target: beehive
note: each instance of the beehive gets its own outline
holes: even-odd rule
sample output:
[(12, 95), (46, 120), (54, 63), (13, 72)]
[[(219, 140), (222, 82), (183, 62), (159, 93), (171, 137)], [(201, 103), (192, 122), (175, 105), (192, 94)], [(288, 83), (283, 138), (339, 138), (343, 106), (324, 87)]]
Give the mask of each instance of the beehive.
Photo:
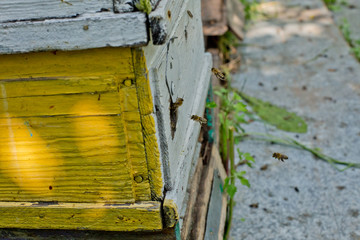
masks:
[[(25, 2), (5, 0), (0, 7), (0, 180), (0, 228), (99, 230), (116, 231), (162, 230), (167, 227), (173, 227), (186, 208), (186, 187), (199, 150), (197, 142), (201, 125), (189, 119), (192, 114), (202, 115), (204, 108), (209, 79), (211, 57), (204, 52), (199, 1), (191, 0), (176, 1), (172, 0), (152, 1), (154, 10), (148, 16), (141, 12), (130, 12), (126, 1), (109, 0), (95, 1), (91, 0), (47, 1), (33, 0)], [(185, 103), (177, 109), (175, 119), (169, 106), (179, 98), (183, 98)]]

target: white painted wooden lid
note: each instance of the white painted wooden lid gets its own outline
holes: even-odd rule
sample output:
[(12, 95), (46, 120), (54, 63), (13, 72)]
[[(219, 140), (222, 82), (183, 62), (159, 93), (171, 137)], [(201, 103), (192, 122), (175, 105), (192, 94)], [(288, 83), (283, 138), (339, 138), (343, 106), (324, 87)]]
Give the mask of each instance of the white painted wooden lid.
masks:
[(147, 17), (145, 13), (138, 12), (124, 13), (114, 13), (113, 8), (113, 0), (14, 0), (2, 0), (0, 6), (0, 54), (25, 53), (23, 52), (58, 50), (72, 50), (105, 47), (108, 46), (116, 47), (135, 46), (142, 46), (147, 44), (149, 40), (147, 25)]

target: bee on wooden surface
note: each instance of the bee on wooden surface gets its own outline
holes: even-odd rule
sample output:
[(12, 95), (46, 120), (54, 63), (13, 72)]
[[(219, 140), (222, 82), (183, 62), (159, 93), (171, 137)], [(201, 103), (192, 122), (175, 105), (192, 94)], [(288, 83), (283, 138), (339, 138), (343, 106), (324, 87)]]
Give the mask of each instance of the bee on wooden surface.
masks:
[(193, 13), (192, 15), (191, 11), (187, 10), (187, 14), (188, 14), (190, 18), (193, 18)]
[(192, 115), (191, 118), (193, 120), (198, 122), (202, 125), (206, 124), (207, 123), (207, 119), (206, 119), (202, 117), (200, 117), (196, 115)]
[(171, 104), (170, 105), (170, 109), (174, 110), (181, 106), (183, 104), (184, 100), (183, 98), (177, 98), (175, 102)]
[(214, 75), (220, 80), (222, 81), (226, 81), (225, 76), (225, 74), (220, 71), (220, 70), (216, 68), (212, 68), (211, 70)]
[(283, 162), (284, 162), (285, 159), (289, 159), (288, 158), (286, 155), (279, 153), (273, 153), (273, 156), (271, 157), (273, 157)]

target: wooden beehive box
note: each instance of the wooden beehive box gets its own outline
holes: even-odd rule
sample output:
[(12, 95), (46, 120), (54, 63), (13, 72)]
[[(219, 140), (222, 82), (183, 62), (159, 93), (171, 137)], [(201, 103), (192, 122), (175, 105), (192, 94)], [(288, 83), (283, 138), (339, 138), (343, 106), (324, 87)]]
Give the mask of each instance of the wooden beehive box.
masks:
[[(174, 226), (185, 212), (186, 204), (186, 188), (199, 152), (198, 138), (200, 130), (200, 124), (189, 119), (192, 114), (202, 116), (210, 77), (211, 57), (205, 53), (201, 25), (200, 2), (195, 0), (171, 0), (151, 1), (154, 10), (148, 15), (138, 11), (133, 11), (127, 1), (114, 0), (22, 1), (4, 0), (0, 6), (0, 228), (88, 230), (123, 231), (159, 231)], [(177, 110), (175, 116), (169, 106), (179, 98), (183, 98), (184, 102)]]

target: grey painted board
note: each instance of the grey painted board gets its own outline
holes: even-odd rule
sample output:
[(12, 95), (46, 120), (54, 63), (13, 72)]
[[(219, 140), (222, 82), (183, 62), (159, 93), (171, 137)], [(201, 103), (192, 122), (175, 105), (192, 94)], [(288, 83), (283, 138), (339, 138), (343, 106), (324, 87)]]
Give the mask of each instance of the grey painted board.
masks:
[[(187, 0), (175, 2), (171, 0), (167, 3), (159, 2), (170, 8), (163, 10), (166, 12), (170, 9), (172, 17), (166, 20), (168, 25), (167, 31), (169, 34), (165, 46), (156, 46), (151, 43), (144, 49), (149, 69), (152, 90), (155, 102), (157, 134), (161, 151), (161, 156), (164, 176), (165, 180), (166, 198), (174, 200), (179, 209), (180, 214), (186, 205), (186, 199), (185, 199), (188, 182), (191, 177), (190, 170), (198, 156), (195, 156), (197, 142), (201, 126), (198, 122), (194, 122), (190, 118), (192, 114), (202, 116), (204, 112), (205, 102), (210, 79), (211, 59), (211, 54), (204, 54), (204, 45), (201, 18), (201, 10), (200, 1)], [(178, 98), (183, 98), (184, 102), (178, 109), (178, 119), (176, 125), (176, 131), (172, 139), (169, 106), (170, 108), (170, 97), (174, 102)], [(187, 11), (192, 11), (191, 17)], [(167, 5), (173, 2), (173, 6)], [(178, 15), (174, 14), (178, 10)], [(167, 87), (168, 82), (169, 90)]]
[[(149, 14), (149, 18), (152, 38), (154, 45), (160, 45), (165, 43), (168, 38), (168, 36), (173, 35), (173, 31), (177, 29), (176, 25), (178, 24), (180, 18), (184, 20), (184, 14), (186, 14), (188, 9), (191, 13), (191, 8), (188, 4), (189, 0), (160, 0), (155, 10)], [(201, 18), (200, 13), (198, 9), (193, 9), (199, 12), (195, 13), (196, 18)]]
[(223, 202), (227, 200), (223, 196), (223, 182), (217, 169), (215, 169), (214, 172), (214, 176), (212, 184), (212, 190), (210, 198), (209, 208), (208, 209), (206, 226), (204, 239), (209, 240), (215, 240), (219, 239), (219, 232), (220, 232), (224, 231), (218, 227), (222, 226), (221, 222), (222, 208)]
[[(135, 10), (136, 11), (135, 7), (139, 0), (114, 0), (114, 12), (131, 12)], [(153, 10), (155, 9), (157, 5), (160, 0), (150, 0), (151, 5)]]
[(113, 0), (45, 0), (1, 0), (0, 9), (0, 22), (16, 21), (21, 20), (39, 19), (60, 18), (64, 18), (73, 17), (81, 14), (88, 13), (92, 13), (104, 11), (113, 11)]
[(104, 12), (104, 13), (85, 14), (77, 18), (61, 19), (52, 19), (41, 21), (29, 21), (9, 23), (0, 23), (0, 54), (21, 53), (35, 51), (64, 50), (73, 50), (104, 47), (109, 46), (115, 47), (147, 45), (148, 39), (146, 21), (146, 15), (143, 13), (129, 13), (117, 14)]

